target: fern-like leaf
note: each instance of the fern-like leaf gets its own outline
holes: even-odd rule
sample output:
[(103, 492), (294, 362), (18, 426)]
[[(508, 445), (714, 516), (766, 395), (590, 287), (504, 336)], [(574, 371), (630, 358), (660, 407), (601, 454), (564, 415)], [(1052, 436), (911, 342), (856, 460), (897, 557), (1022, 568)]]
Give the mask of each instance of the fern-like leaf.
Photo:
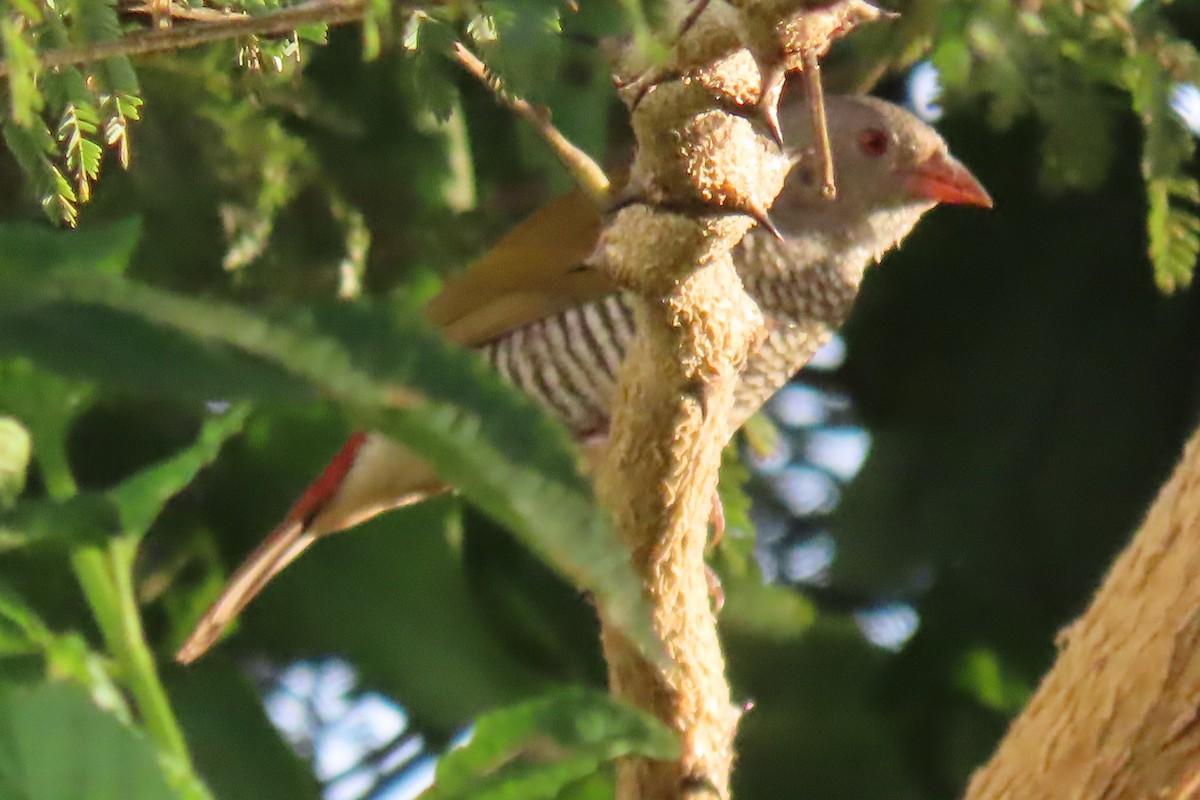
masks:
[(105, 111), (104, 130), (104, 139), (106, 144), (117, 151), (119, 162), (123, 168), (128, 168), (130, 160), (130, 123), (139, 120), (142, 101), (138, 96), (117, 94), (101, 97), (101, 107)]
[(0, 18), (0, 42), (3, 58), (9, 70), (8, 81), (12, 122), (25, 129), (34, 126), (45, 104), (45, 100), (38, 86), (38, 66), (35, 47), (29, 32), (17, 18)]
[(67, 167), (74, 177), (79, 202), (88, 202), (91, 197), (91, 185), (99, 176), (102, 154), (102, 147), (90, 138), (96, 135), (99, 128), (99, 115), (92, 106), (84, 104), (68, 104), (64, 111), (57, 134), (58, 140), (62, 144)]
[(1165, 291), (1171, 291), (1189, 284), (1200, 252), (1200, 187), (1200, 182), (1190, 178), (1161, 178), (1149, 180), (1147, 185), (1149, 254), (1154, 265), (1157, 283)]
[(410, 57), (406, 59), (403, 74), (412, 86), (414, 96), (437, 121), (446, 121), (459, 101), (458, 92), (450, 76), (447, 63), (443, 57), (450, 53), (456, 35), (448, 23), (423, 11), (415, 11), (407, 19), (401, 40), (403, 49)]
[(73, 227), (78, 219), (77, 196), (71, 184), (49, 158), (57, 152), (53, 135), (39, 117), (31, 127), (24, 127), (11, 123), (5, 124), (3, 128), (4, 140), (19, 164), (30, 177), (32, 189), (49, 217)]
[(114, 40), (120, 37), (121, 31), (115, 0), (68, 0), (66, 7), (69, 12), (71, 38), (77, 43), (91, 43)]
[(1167, 290), (1187, 285), (1190, 281), (1200, 249), (1200, 217), (1197, 212), (1200, 201), (1200, 186), (1183, 172), (1195, 152), (1195, 139), (1170, 106), (1171, 95), (1179, 76), (1173, 73), (1183, 65), (1191, 64), (1200, 75), (1200, 59), (1190, 45), (1173, 42), (1140, 55), (1130, 65), (1128, 80), (1134, 108), (1143, 124), (1145, 135), (1142, 160), (1148, 203), (1147, 225), (1149, 252), (1158, 284)]

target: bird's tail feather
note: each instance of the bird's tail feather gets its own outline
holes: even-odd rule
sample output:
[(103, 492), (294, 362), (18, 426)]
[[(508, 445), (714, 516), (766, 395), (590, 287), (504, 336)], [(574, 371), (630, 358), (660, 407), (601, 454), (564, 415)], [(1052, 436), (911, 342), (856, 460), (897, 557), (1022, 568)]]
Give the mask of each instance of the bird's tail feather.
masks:
[(206, 652), (219, 638), (225, 629), (272, 578), (288, 565), (316, 540), (317, 536), (300, 520), (288, 520), (274, 530), (246, 560), (231, 578), (216, 601), (205, 613), (176, 655), (176, 660), (184, 664), (190, 664)]
[(201, 657), (220, 637), (226, 628), (273, 578), (323, 535), (352, 527), (387, 510), (417, 503), (447, 488), (425, 462), (406, 448), (378, 433), (354, 434), (318, 478), (309, 486), (281, 524), (252, 552), (229, 580), (219, 597), (205, 613), (176, 655), (176, 661), (187, 664)]

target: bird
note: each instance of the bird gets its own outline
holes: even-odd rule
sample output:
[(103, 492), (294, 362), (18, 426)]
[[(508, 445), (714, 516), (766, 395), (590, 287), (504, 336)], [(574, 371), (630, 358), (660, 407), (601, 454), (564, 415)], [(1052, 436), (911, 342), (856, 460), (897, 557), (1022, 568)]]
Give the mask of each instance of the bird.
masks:
[[(743, 286), (764, 313), (768, 333), (743, 366), (735, 393), (730, 436), (825, 344), (848, 316), (866, 269), (899, 244), (927, 211), (942, 203), (992, 208), (992, 197), (956, 157), (936, 130), (900, 106), (867, 95), (827, 96), (827, 117), (839, 192), (832, 200), (823, 190), (822, 160), (811, 140), (808, 103), (786, 97), (780, 115), (794, 163), (771, 213), (779, 236), (756, 227), (732, 250)], [(426, 318), (452, 341), (472, 349), (507, 380), (564, 423), (588, 455), (596, 456), (603, 442), (620, 361), (635, 332), (632, 304), (602, 271), (586, 265), (602, 229), (603, 217), (592, 201), (578, 191), (557, 198), (500, 239), (494, 247), (462, 273), (449, 279), (425, 308)], [(387, 510), (414, 503), (447, 489), (430, 466), (409, 450), (380, 433), (355, 432), (264, 541), (238, 569), (175, 656), (188, 664), (210, 649), (230, 623), (276, 574), (322, 536), (350, 528)]]

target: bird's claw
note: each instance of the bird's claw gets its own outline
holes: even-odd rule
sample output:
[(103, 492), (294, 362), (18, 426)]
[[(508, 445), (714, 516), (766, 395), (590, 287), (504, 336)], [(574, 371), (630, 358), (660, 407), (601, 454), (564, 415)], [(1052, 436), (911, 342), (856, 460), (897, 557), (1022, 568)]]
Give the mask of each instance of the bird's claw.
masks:
[(726, 520), (719, 492), (714, 491), (712, 498), (712, 506), (709, 520), (712, 530), (708, 543), (708, 551), (711, 552), (717, 548), (723, 540), (726, 530)]
[(713, 613), (718, 615), (723, 608), (725, 603), (725, 593), (720, 579), (710, 565), (705, 564), (705, 575), (708, 588), (708, 592), (713, 608)]

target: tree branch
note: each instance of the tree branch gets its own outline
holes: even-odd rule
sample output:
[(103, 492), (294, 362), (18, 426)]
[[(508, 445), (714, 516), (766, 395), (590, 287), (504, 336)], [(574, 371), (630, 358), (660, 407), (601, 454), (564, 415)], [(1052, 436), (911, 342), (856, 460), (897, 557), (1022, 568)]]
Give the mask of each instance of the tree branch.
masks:
[(965, 800), (1060, 800), (1066, 796), (1109, 800), (1194, 800), (1200, 796), (1200, 435), (1198, 429), (1129, 547), (1119, 556), (1087, 612), (1059, 636), (1060, 655), (1022, 714), (1015, 720), (991, 761), (973, 775)]
[(455, 41), (453, 54), (455, 59), (473, 76), (488, 87), (499, 102), (530, 124), (545, 141), (576, 182), (599, 207), (608, 207), (611, 184), (602, 168), (584, 152), (569, 141), (552, 123), (549, 112), (507, 92), (497, 76), (490, 72), (482, 61), (461, 43)]
[[(254, 16), (229, 14), (217, 20), (194, 21), (161, 30), (150, 30), (131, 34), (112, 41), (94, 43), (38, 53), (38, 62), (44, 70), (123, 56), (134, 56), (173, 51), (246, 36), (282, 34), (305, 25), (316, 24), (340, 25), (360, 20), (365, 14), (365, 0), (308, 0), (298, 5)], [(0, 79), (6, 78), (10, 71), (7, 63), (0, 63)]]

